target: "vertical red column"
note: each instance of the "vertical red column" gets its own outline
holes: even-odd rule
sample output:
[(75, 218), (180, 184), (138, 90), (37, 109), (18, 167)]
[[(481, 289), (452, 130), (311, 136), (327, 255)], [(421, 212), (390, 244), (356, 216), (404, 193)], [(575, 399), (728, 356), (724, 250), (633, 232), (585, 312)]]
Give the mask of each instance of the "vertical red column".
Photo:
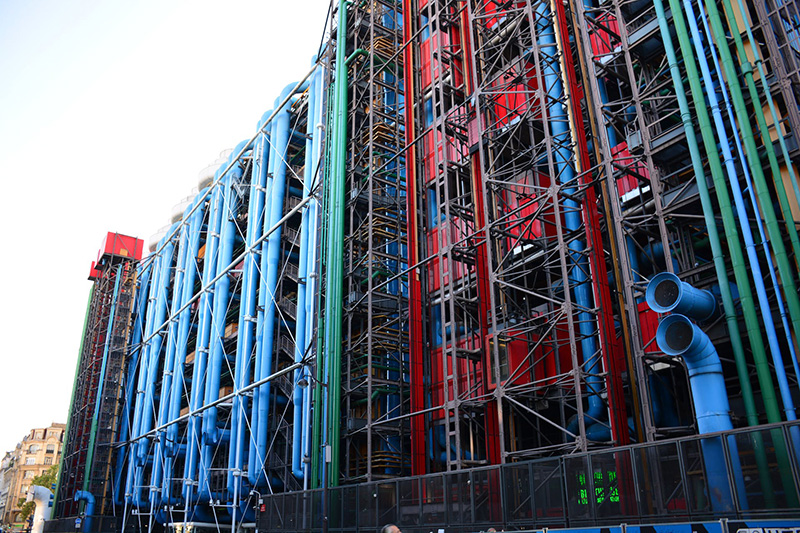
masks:
[[(488, 238), (487, 229), (484, 224), (485, 218), (485, 204), (479, 150), (473, 150), (473, 146), (481, 141), (477, 121), (479, 120), (473, 107), (471, 111), (473, 117), (469, 128), (471, 173), (475, 224), (481, 226), (476, 233), (477, 246), (476, 263), (479, 297), (481, 346), (485, 353), (492, 353), (488, 344), (488, 321), (491, 285), (489, 281), (487, 249), (486, 242)], [(487, 403), (486, 414), (486, 446), (487, 460), (492, 464), (499, 464), (501, 460), (500, 452), (498, 411), (496, 404), (498, 398)], [(472, 62), (471, 29), (466, 8), (461, 11), (460, 22), (461, 29), (460, 33), (464, 62)], [(462, 65), (466, 95), (472, 96), (475, 90), (474, 72), (470, 65)], [(492, 370), (490, 361), (483, 373), (485, 383), (489, 382)]]
[(554, 2), (559, 33), (564, 44), (564, 68), (569, 88), (569, 97), (575, 122), (574, 127), (577, 144), (577, 155), (580, 165), (581, 185), (587, 187), (584, 203), (584, 214), (588, 242), (594, 251), (590, 255), (595, 303), (599, 310), (599, 334), (604, 363), (607, 370), (608, 398), (612, 436), (620, 446), (630, 442), (625, 404), (618, 358), (614, 356), (615, 334), (609, 284), (600, 228), (596, 194), (594, 188), (590, 186), (591, 177), (587, 171), (590, 165), (586, 135), (587, 125), (577, 123), (580, 116), (580, 99), (582, 92), (577, 82), (575, 65), (569, 47), (568, 28), (565, 10), (563, 2)]
[[(423, 370), (423, 341), (421, 284), (419, 270), (416, 266), (419, 262), (418, 231), (418, 219), (416, 163), (416, 146), (412, 144), (415, 136), (415, 115), (414, 50), (411, 42), (413, 17), (411, 0), (403, 0), (403, 38), (405, 47), (403, 59), (405, 98), (405, 140), (408, 147), (406, 155), (407, 221), (408, 263), (411, 268), (408, 275), (409, 289), (409, 353), (411, 400), (411, 413), (419, 413), (424, 409)], [(419, 414), (411, 416), (411, 459), (412, 475), (420, 475), (425, 473), (425, 464), (424, 415)]]

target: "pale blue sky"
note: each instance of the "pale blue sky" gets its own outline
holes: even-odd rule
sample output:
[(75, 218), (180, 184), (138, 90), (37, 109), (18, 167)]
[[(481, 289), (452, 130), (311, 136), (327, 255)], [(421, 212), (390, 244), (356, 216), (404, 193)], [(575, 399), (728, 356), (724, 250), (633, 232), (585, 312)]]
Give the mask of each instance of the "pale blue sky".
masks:
[(11, 450), (30, 428), (66, 421), (85, 308), (91, 283), (85, 277), (107, 230), (148, 238), (167, 222), (172, 206), (190, 193), (200, 170), (217, 158), (220, 152), (251, 136), (262, 113), (271, 107), (281, 88), (305, 75), (322, 37), (328, 0), (258, 1), (230, 0), (220, 1), (0, 0), (0, 224), (0, 281), (0, 453)]

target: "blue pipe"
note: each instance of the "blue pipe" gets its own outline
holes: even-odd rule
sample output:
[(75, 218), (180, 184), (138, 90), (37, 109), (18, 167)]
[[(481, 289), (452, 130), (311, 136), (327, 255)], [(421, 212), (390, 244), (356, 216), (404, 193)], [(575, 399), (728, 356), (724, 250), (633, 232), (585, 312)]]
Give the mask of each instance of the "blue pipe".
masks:
[(83, 501), (86, 502), (84, 513), (84, 518), (82, 526), (82, 533), (90, 533), (92, 524), (92, 517), (94, 516), (95, 502), (94, 496), (89, 491), (77, 490), (73, 499), (77, 502)]
[[(265, 326), (265, 311), (267, 300), (266, 271), (268, 267), (265, 247), (262, 242), (259, 269), (259, 287), (258, 294), (255, 345), (254, 380), (258, 381), (261, 377), (262, 360), (264, 352), (263, 341)], [(255, 487), (260, 472), (263, 466), (263, 456), (259, 463), (257, 436), (257, 431), (260, 415), (266, 416), (268, 404), (260, 401), (261, 394), (259, 389), (253, 392), (251, 403), (251, 433), (248, 452), (248, 480), (251, 487)], [(265, 198), (271, 198), (275, 165), (275, 149), (272, 141), (277, 138), (277, 121), (273, 119), (269, 127), (269, 133), (263, 137), (266, 149), (262, 155), (262, 165), (267, 173)], [(262, 234), (270, 228), (270, 214), (265, 212)]]
[[(580, 343), (585, 368), (589, 407), (584, 414), (585, 423), (590, 426), (604, 417), (605, 407), (599, 394), (602, 387), (600, 356), (595, 338), (596, 332), (596, 322), (594, 316), (588, 310), (593, 308), (593, 300), (587, 274), (589, 267), (588, 262), (582, 253), (585, 249), (585, 242), (573, 238), (569, 243), (571, 265), (569, 277), (574, 293), (574, 304), (580, 309), (577, 314), (579, 331), (582, 337)], [(569, 147), (570, 135), (567, 116), (562, 106), (557, 103), (549, 108), (549, 123), (555, 143), (559, 146), (555, 152), (557, 174), (561, 183), (567, 185), (562, 191), (568, 197), (576, 192), (574, 168), (570, 162), (574, 155)], [(541, 3), (536, 10), (540, 20), (537, 35), (540, 48), (556, 49), (555, 35), (550, 11), (546, 3)], [(564, 94), (559, 70), (553, 53), (553, 61), (543, 64), (543, 75), (548, 98), (554, 101), (560, 100)], [(566, 197), (563, 201), (565, 227), (570, 232), (579, 231), (582, 225), (580, 203)], [(574, 435), (578, 430), (580, 421), (576, 417), (567, 425), (567, 430)]]
[[(205, 201), (187, 218), (188, 214), (202, 197), (202, 190), (194, 199), (183, 215), (184, 225), (182, 229), (180, 252), (182, 254), (176, 278), (176, 294), (173, 298), (173, 321), (177, 320), (176, 328), (170, 327), (170, 331), (177, 330), (177, 339), (170, 333), (171, 347), (174, 351), (171, 381), (170, 399), (164, 422), (178, 418), (183, 394), (183, 383), (184, 369), (189, 333), (191, 309), (187, 306), (175, 317), (175, 312), (183, 307), (193, 296), (197, 269), (196, 259), (199, 253), (201, 228), (205, 210)], [(164, 461), (164, 472), (161, 482), (161, 494), (160, 505), (175, 505), (180, 500), (172, 497), (172, 484), (175, 456), (180, 454), (176, 447), (178, 436), (178, 424), (172, 424), (166, 428), (166, 439), (162, 433)], [(161, 390), (167, 386), (166, 378)], [(187, 453), (184, 445), (182, 453)], [(181, 292), (177, 293), (178, 284)]]
[[(749, 222), (746, 208), (740, 185), (730, 144), (714, 86), (714, 82), (704, 50), (704, 44), (698, 28), (695, 11), (689, 0), (684, 0), (684, 6), (689, 24), (692, 38), (703, 79), (719, 142), (732, 191), (737, 214), (745, 243), (749, 264), (753, 278), (761, 314), (773, 360), (782, 362), (776, 368), (780, 384), (782, 375), (788, 392), (788, 385), (785, 381), (785, 370), (783, 369), (781, 351), (769, 301), (766, 290), (756, 247)], [(787, 420), (796, 419), (790, 395), (788, 404), (781, 388)], [(746, 167), (744, 172), (749, 176)]]
[(114, 504), (123, 506), (125, 492), (122, 487), (122, 481), (125, 459), (129, 446), (127, 442), (131, 428), (130, 419), (130, 411), (133, 406), (133, 395), (135, 391), (134, 381), (139, 363), (141, 350), (140, 344), (142, 336), (143, 320), (145, 313), (147, 301), (146, 295), (148, 291), (152, 262), (146, 262), (139, 275), (139, 282), (136, 294), (136, 307), (132, 337), (130, 345), (132, 347), (127, 364), (127, 371), (124, 383), (125, 391), (125, 398), (122, 408), (122, 422), (117, 440), (122, 446), (121, 451), (117, 454), (117, 458), (114, 476)]
[[(767, 246), (765, 254), (769, 273), (777, 301), (779, 312), (785, 332), (788, 348), (796, 376), (800, 379), (800, 368), (798, 368), (797, 356), (791, 329), (772, 258)], [(779, 352), (771, 351), (776, 374), (787, 420), (796, 420), (796, 413), (782, 358)], [(742, 164), (752, 209), (755, 216), (761, 242), (767, 245), (768, 241), (751, 177), (748, 165)], [(734, 126), (732, 129), (738, 157), (740, 161), (745, 162), (745, 156), (738, 129)], [(727, 90), (724, 83), (719, 83), (727, 113), (732, 120), (734, 116)], [(702, 3), (698, 3), (699, 12), (706, 34), (710, 34), (706, 14)], [(716, 51), (713, 46), (709, 46), (716, 73), (722, 72)], [(763, 278), (756, 278), (756, 284), (763, 284)], [(692, 20), (690, 24), (697, 24)]]
[[(656, 338), (659, 348), (668, 355), (682, 357), (687, 367), (695, 408), (698, 430), (700, 434), (719, 432), (733, 429), (729, 414), (730, 410), (721, 363), (715, 348), (706, 334), (686, 317), (679, 314), (672, 314), (661, 321), (657, 330)], [(733, 498), (728, 478), (721, 438), (717, 437), (702, 440), (703, 456), (712, 507), (715, 512), (734, 511)]]
[(676, 312), (702, 322), (709, 320), (716, 314), (717, 308), (716, 299), (710, 291), (698, 289), (687, 283), (680, 280), (677, 275), (669, 272), (663, 272), (653, 277), (649, 283), (646, 292), (646, 300), (650, 308), (658, 313)]
[[(287, 163), (285, 158), (289, 140), (290, 124), (290, 102), (279, 108), (282, 101), (291, 95), (296, 83), (287, 85), (276, 100), (275, 106), (278, 110), (273, 122), (275, 135), (272, 139), (271, 161), (273, 170), (272, 190), (270, 197), (268, 228), (274, 225), (283, 217), (283, 207), (286, 188), (286, 175)], [(280, 226), (267, 237), (266, 253), (262, 255), (262, 261), (266, 255), (266, 271), (262, 270), (262, 276), (266, 276), (266, 295), (263, 337), (260, 347), (262, 353), (258, 374), (260, 380), (272, 373), (276, 312), (277, 308), (275, 294), (280, 268), (280, 243), (282, 228)], [(258, 388), (258, 412), (256, 442), (256, 460), (262, 464), (266, 457), (269, 402), (270, 382)], [(263, 487), (267, 480), (262, 474), (264, 468), (259, 468), (253, 486)], [(306, 81), (298, 90), (303, 91), (308, 88), (310, 82)]]
[[(149, 432), (151, 428), (153, 416), (156, 375), (159, 363), (163, 337), (156, 333), (156, 328), (163, 323), (166, 313), (172, 256), (174, 251), (174, 244), (172, 240), (167, 241), (165, 236), (158, 245), (161, 251), (157, 259), (156, 279), (151, 289), (151, 303), (148, 307), (146, 334), (150, 341), (146, 341), (145, 356), (142, 361), (144, 378), (143, 396), (137, 399), (137, 409), (139, 416), (134, 437), (139, 437)], [(138, 506), (146, 505), (147, 499), (143, 499), (141, 495), (143, 484), (145, 461), (149, 447), (150, 437), (138, 439), (136, 445), (131, 447), (131, 466), (134, 470), (133, 480), (134, 494), (134, 504)], [(174, 226), (168, 232), (168, 236), (174, 230)]]
[[(171, 303), (170, 318), (166, 333), (166, 354), (164, 360), (161, 381), (161, 390), (157, 418), (157, 426), (162, 426), (167, 422), (171, 404), (174, 400), (172, 388), (173, 377), (176, 373), (175, 362), (177, 324), (176, 315), (182, 304), (183, 282), (185, 267), (187, 260), (188, 225), (184, 224), (180, 228), (180, 233), (177, 257), (177, 263), (173, 282)], [(151, 485), (150, 501), (153, 506), (160, 506), (165, 483), (169, 487), (168, 480), (172, 475), (163, 475), (167, 469), (171, 470), (171, 465), (167, 465), (169, 458), (165, 452), (165, 441), (166, 431), (158, 431), (154, 454), (154, 466), (151, 473)]]
[[(307, 346), (311, 345), (318, 321), (316, 311), (316, 298), (320, 264), (317, 253), (320, 234), (319, 226), (319, 206), (316, 196), (312, 195), (307, 208), (308, 246), (305, 310), (306, 310), (306, 340)], [(315, 103), (313, 121), (315, 133), (312, 138), (312, 168), (311, 181), (316, 185), (321, 174), (319, 170), (322, 153), (323, 138), (325, 133), (323, 124), (324, 102), (324, 66), (320, 65), (314, 75), (313, 82), (317, 85), (314, 94)], [(305, 429), (303, 436), (303, 455), (306, 462), (311, 463), (313, 433), (319, 428), (312, 428), (312, 392), (310, 371), (307, 380), (309, 382), (304, 399), (303, 425)], [(310, 481), (310, 466), (306, 470), (304, 481), (304, 488), (308, 489)], [(315, 406), (316, 410), (322, 406)]]
[[(182, 306), (191, 299), (194, 294), (195, 281), (198, 274), (198, 267), (196, 259), (199, 255), (201, 232), (206, 209), (204, 198), (201, 205), (196, 208), (189, 220), (187, 260), (185, 264), (182, 298)], [(183, 375), (183, 368), (185, 361), (191, 322), (191, 308), (187, 306), (178, 316), (178, 335), (176, 349), (175, 375)], [(174, 379), (172, 395), (173, 401), (170, 407), (169, 419), (174, 420), (179, 417), (181, 400), (184, 393), (182, 379)], [(174, 446), (178, 439), (178, 424), (173, 424), (167, 428), (167, 450), (169, 455), (174, 455)], [(195, 197), (194, 206), (205, 193), (205, 189)]]
[[(210, 333), (208, 374), (203, 405), (208, 405), (218, 399), (223, 360), (226, 356), (224, 349), (224, 336), (226, 316), (230, 298), (230, 275), (223, 275), (217, 279), (214, 285), (214, 297), (212, 329)], [(244, 171), (237, 163), (224, 177), (223, 200), (221, 217), (220, 248), (217, 260), (217, 272), (221, 272), (231, 263), (237, 234), (235, 221), (239, 202), (233, 182), (240, 182)], [(217, 425), (218, 407), (211, 407), (203, 412), (200, 470), (198, 478), (201, 498), (210, 496), (208, 478), (214, 453), (212, 446), (219, 443), (221, 433)], [(242, 141), (236, 147), (231, 155), (229, 163), (233, 163), (233, 157), (241, 151), (248, 141)]]
[[(147, 381), (147, 370), (148, 366), (147, 348), (150, 341), (146, 340), (138, 349), (138, 375), (137, 386), (135, 390), (136, 394), (134, 409), (134, 415), (130, 432), (132, 439), (140, 436), (141, 417), (144, 401), (144, 392)], [(144, 338), (149, 339), (153, 329), (154, 313), (148, 312), (156, 299), (158, 282), (160, 257), (151, 255), (152, 259), (147, 261), (152, 280), (149, 285), (149, 290), (141, 291), (140, 296), (147, 292), (147, 298), (140, 305), (140, 319), (145, 318)], [(136, 489), (136, 498), (134, 498), (134, 475), (138, 461), (136, 457), (136, 441), (127, 446), (129, 454), (128, 470), (125, 487), (125, 500), (130, 503), (137, 498), (140, 489)]]
[[(306, 304), (306, 290), (309, 271), (308, 260), (309, 229), (308, 224), (309, 214), (308, 209), (304, 209), (301, 216), (299, 264), (298, 268), (297, 311), (294, 361), (301, 364), (308, 348), (306, 340), (306, 323), (309, 318)], [(304, 436), (307, 430), (303, 425), (304, 408), (309, 387), (309, 370), (305, 365), (294, 371), (292, 451), (292, 472), (297, 479), (304, 480), (309, 463), (302, 463)], [(310, 195), (310, 186), (314, 176), (313, 153), (313, 142), (317, 84), (316, 73), (312, 79), (307, 102), (306, 143), (304, 157), (304, 175), (302, 195), (303, 200)], [(305, 381), (306, 386), (300, 386), (301, 379)], [(313, 57), (312, 66), (316, 61), (316, 56)]]
[[(202, 293), (199, 307), (200, 311), (199, 328), (196, 339), (195, 360), (192, 377), (192, 388), (190, 400), (190, 411), (194, 412), (202, 405), (207, 377), (208, 351), (212, 318), (214, 292), (209, 290)], [(220, 167), (215, 174), (215, 180), (217, 184), (214, 188), (208, 208), (208, 226), (206, 236), (202, 283), (207, 288), (216, 276), (216, 270), (221, 222), (223, 196), (222, 187), (219, 177), (225, 167)], [(184, 466), (184, 500), (188, 506), (195, 502), (194, 486), (198, 475), (197, 468), (200, 453), (201, 429), (200, 415), (190, 416), (188, 427), (188, 438), (189, 446)]]
[[(248, 206), (248, 225), (245, 243), (247, 248), (252, 250), (244, 259), (241, 289), (238, 334), (235, 369), (235, 390), (240, 390), (250, 384), (251, 356), (255, 340), (257, 312), (256, 305), (259, 274), (257, 259), (262, 250), (261, 245), (255, 246), (255, 242), (261, 238), (264, 222), (265, 189), (267, 180), (267, 166), (264, 160), (264, 155), (269, 149), (266, 134), (260, 134), (255, 144), (250, 182), (250, 196)], [(245, 439), (247, 427), (248, 398), (236, 395), (233, 400), (231, 419), (232, 437), (228, 460), (228, 492), (232, 500), (237, 490), (237, 476), (240, 480), (244, 461)], [(263, 114), (257, 125), (259, 132), (272, 112), (271, 110)], [(250, 515), (251, 509), (241, 509), (246, 517)]]

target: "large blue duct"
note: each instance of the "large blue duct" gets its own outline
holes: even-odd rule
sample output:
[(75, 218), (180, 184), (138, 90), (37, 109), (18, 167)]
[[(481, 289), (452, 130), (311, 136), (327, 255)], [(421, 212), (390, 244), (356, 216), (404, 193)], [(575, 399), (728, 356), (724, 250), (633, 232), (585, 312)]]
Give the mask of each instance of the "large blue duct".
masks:
[(715, 298), (711, 292), (695, 288), (689, 284), (679, 279), (677, 275), (669, 272), (663, 272), (652, 278), (646, 290), (646, 300), (650, 308), (659, 313), (665, 313), (672, 312), (684, 315), (702, 322), (710, 319), (716, 314), (717, 303)]

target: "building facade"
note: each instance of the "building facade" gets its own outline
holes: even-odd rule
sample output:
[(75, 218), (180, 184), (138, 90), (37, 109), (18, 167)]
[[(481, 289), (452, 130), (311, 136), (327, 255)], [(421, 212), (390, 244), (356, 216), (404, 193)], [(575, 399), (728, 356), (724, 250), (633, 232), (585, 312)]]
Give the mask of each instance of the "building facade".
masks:
[(65, 423), (53, 423), (48, 427), (32, 429), (17, 446), (15, 450), (6, 454), (2, 462), (2, 485), (0, 485), (0, 499), (5, 495), (2, 522), (6, 526), (13, 526), (22, 527), (19, 502), (27, 497), (28, 490), (34, 478), (41, 475), (53, 466), (60, 464), (65, 427)]
[[(86, 485), (114, 479), (92, 494), (125, 526), (153, 529), (191, 524), (256, 524), (263, 531), (356, 531), (395, 521), (407, 532), (551, 528), (608, 524), (800, 516), (800, 432), (795, 407), (800, 377), (796, 354), (800, 328), (798, 204), (800, 50), (799, 1), (629, 0), (366, 0), (337, 3), (326, 49), (304, 80), (288, 84), (253, 135), (200, 174), (196, 193), (175, 209), (168, 225), (120, 284), (132, 295), (116, 346), (97, 336), (93, 358), (116, 350), (120, 364), (107, 374), (86, 374), (81, 387), (112, 381), (113, 401), (106, 402), (113, 453), (95, 457)], [(74, 486), (60, 494), (55, 513), (67, 527), (87, 508)], [(84, 413), (82, 436), (91, 441), (90, 419)], [(80, 464), (87, 445), (75, 445), (76, 466)]]

